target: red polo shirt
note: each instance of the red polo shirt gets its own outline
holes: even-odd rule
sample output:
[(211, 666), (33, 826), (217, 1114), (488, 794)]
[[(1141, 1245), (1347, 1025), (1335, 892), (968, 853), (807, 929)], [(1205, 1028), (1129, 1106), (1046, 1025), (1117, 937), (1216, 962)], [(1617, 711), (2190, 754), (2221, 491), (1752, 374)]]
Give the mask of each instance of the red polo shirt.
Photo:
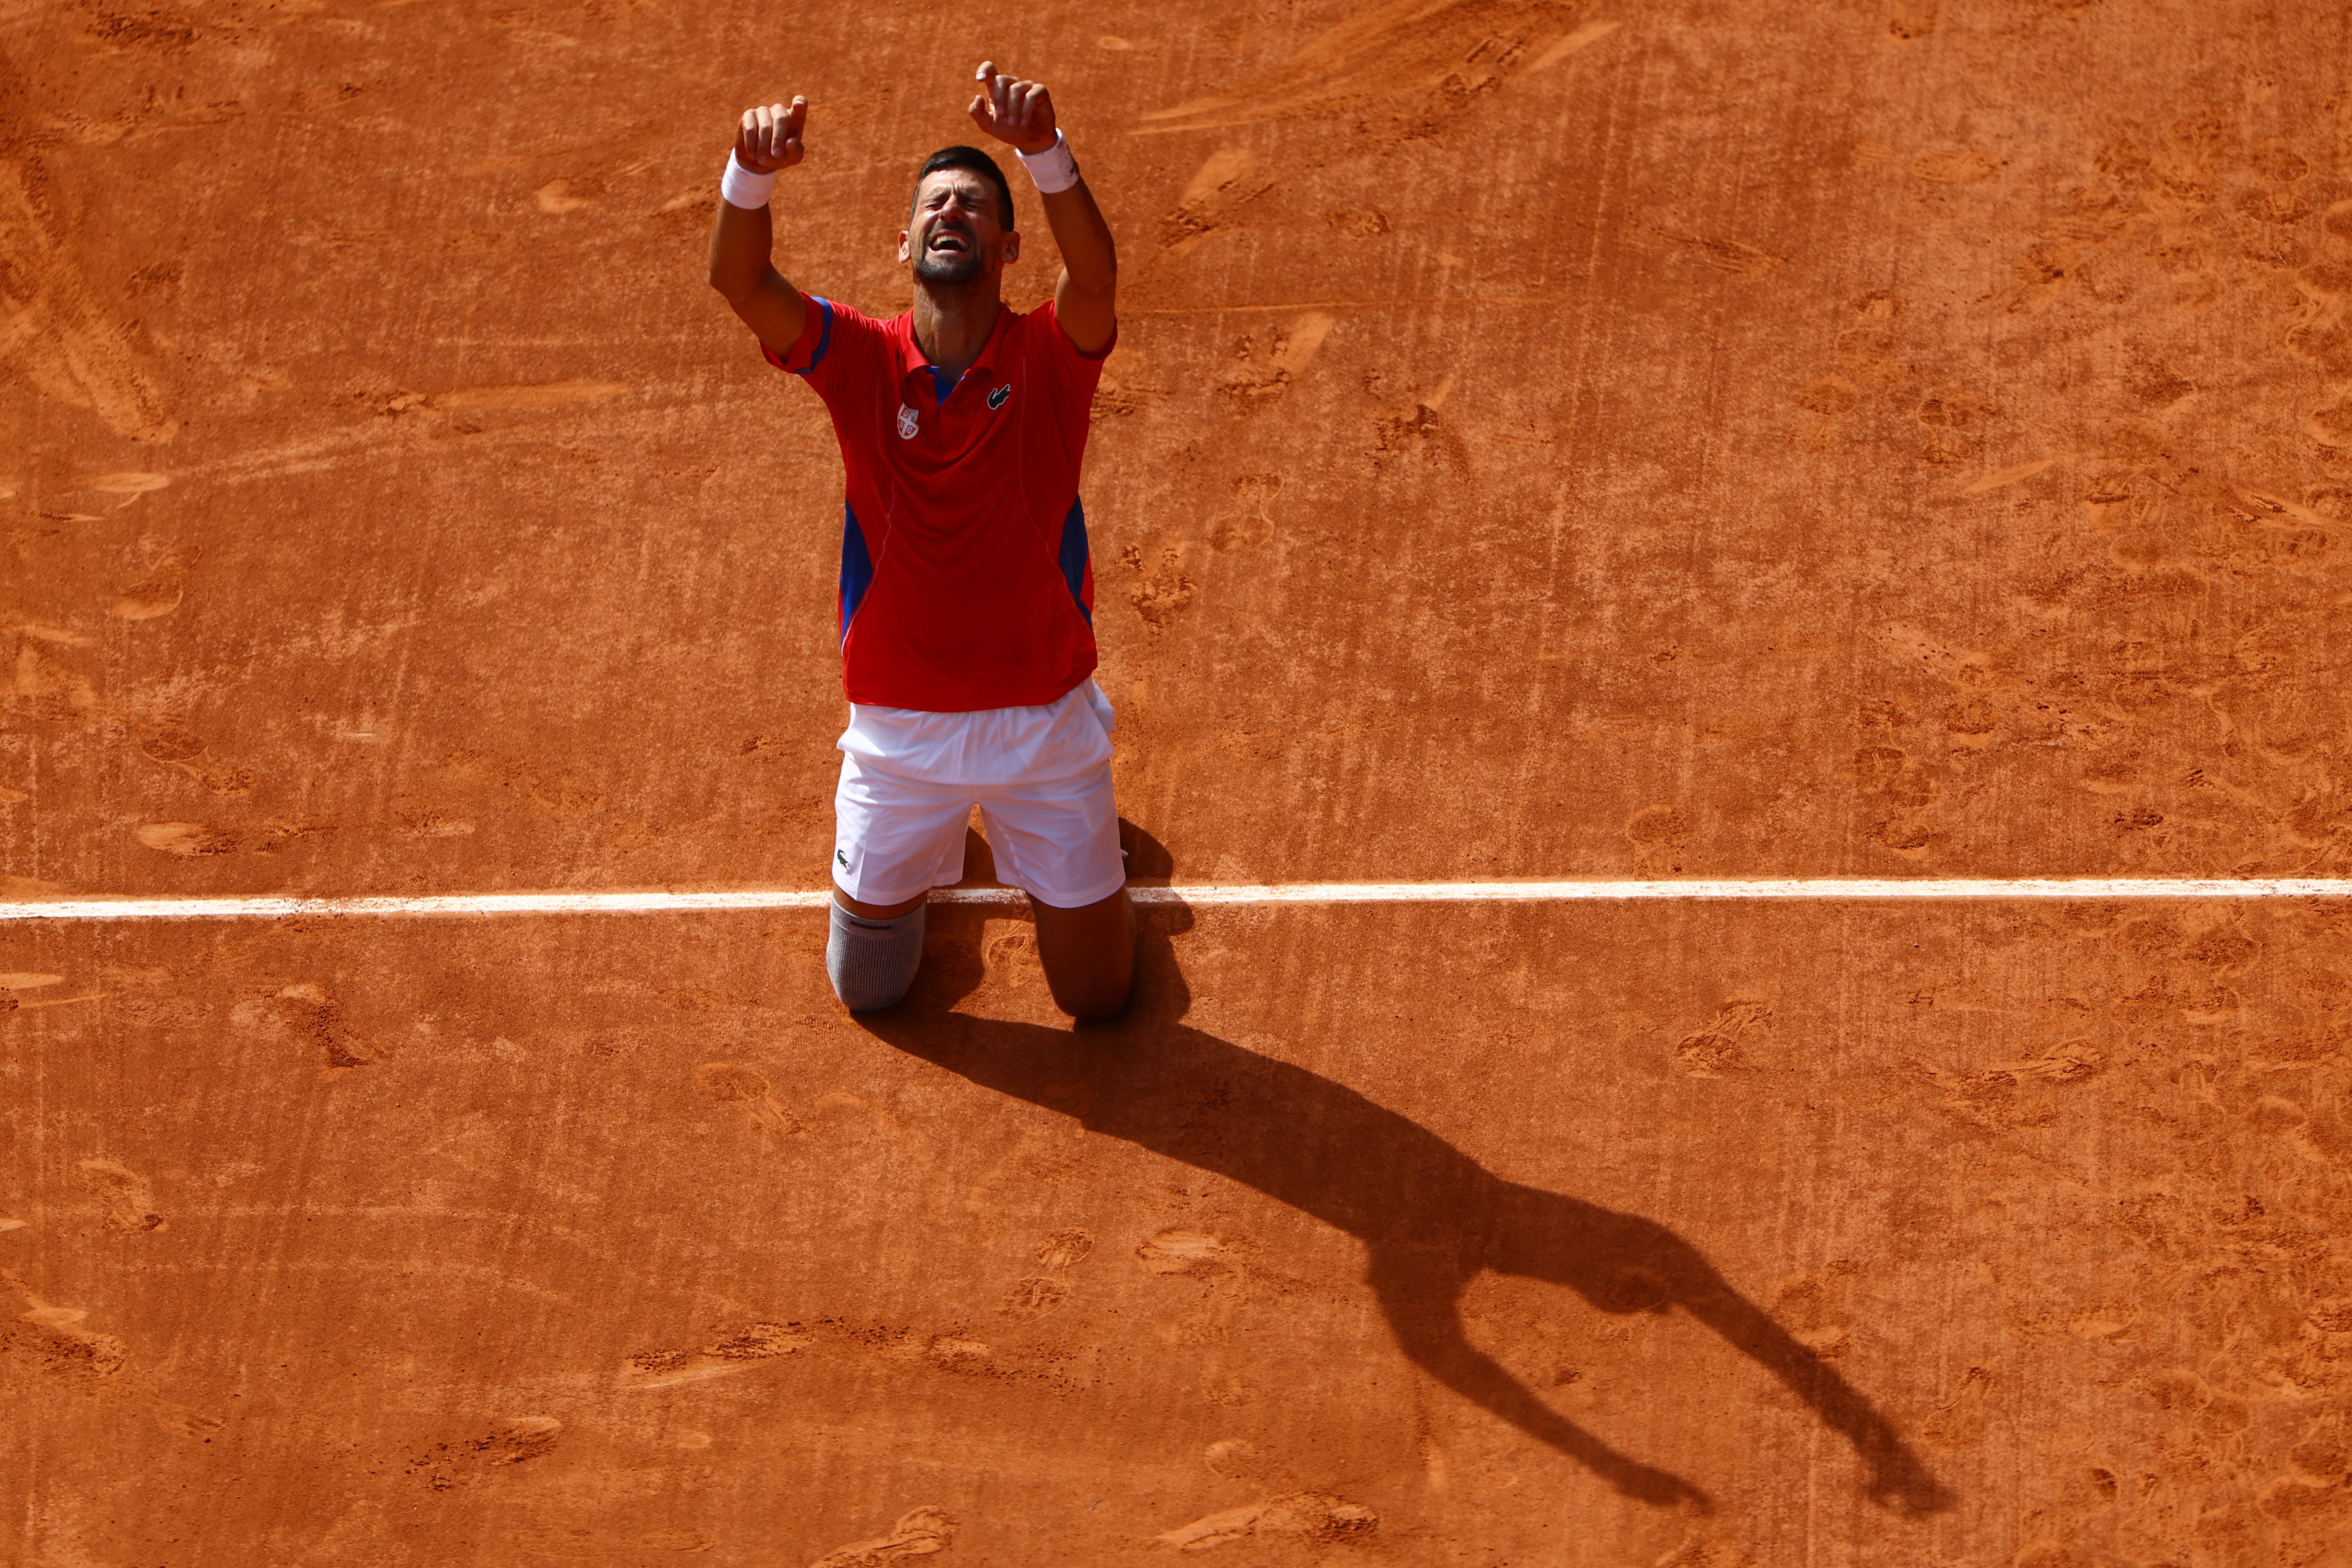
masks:
[(1078, 479), (1104, 355), (1083, 355), (1056, 321), (1052, 303), (1024, 315), (1003, 307), (982, 355), (960, 380), (943, 384), (914, 339), (911, 310), (884, 322), (812, 295), (804, 332), (784, 355), (762, 345), (769, 362), (803, 377), (830, 410), (845, 466), (846, 498), (838, 608), (845, 687), (851, 702), (939, 712), (1052, 703), (1087, 679), (1097, 663), (1091, 622), (1093, 585)]

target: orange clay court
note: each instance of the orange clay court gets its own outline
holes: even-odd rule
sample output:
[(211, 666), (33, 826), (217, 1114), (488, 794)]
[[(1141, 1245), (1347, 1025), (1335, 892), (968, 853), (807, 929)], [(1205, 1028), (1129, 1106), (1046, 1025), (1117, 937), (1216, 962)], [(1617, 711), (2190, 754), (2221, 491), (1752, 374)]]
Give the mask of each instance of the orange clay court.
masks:
[[(1386, 5), (753, 7), (738, 0), (16, 0), (0, 22), (0, 1563), (10, 1568), (845, 1568), (1206, 1563), (1213, 1568), (2336, 1568), (2352, 1557), (2352, 761), (2346, 687), (2352, 627), (2352, 21), (2324, 0), (1395, 0)], [(1118, 1021), (1073, 1029), (1045, 991), (1031, 922), (977, 841), (907, 1003), (853, 1017), (825, 980), (842, 472), (823, 405), (768, 366), (702, 275), (729, 136), (744, 106), (809, 96), (808, 160), (776, 192), (777, 262), (803, 288), (887, 316), (908, 300), (893, 247), (924, 154), (956, 141), (979, 58), (1045, 81), (1119, 246), (1118, 340), (1096, 397), (1083, 486), (1139, 936), (1136, 998)], [(1030, 242), (1006, 298), (1040, 305), (1058, 263), (1021, 174)], [(1725, 897), (1774, 879), (1897, 881), (1892, 896)]]

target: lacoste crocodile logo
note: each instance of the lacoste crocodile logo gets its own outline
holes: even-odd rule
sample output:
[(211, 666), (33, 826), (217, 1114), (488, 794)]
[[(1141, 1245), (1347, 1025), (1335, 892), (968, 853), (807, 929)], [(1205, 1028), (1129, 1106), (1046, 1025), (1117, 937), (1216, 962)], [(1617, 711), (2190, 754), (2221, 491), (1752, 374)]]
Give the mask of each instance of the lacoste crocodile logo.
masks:
[(1008, 399), (1012, 389), (1008, 384), (995, 388), (988, 395), (987, 401), (988, 405), (992, 410), (1001, 408)]

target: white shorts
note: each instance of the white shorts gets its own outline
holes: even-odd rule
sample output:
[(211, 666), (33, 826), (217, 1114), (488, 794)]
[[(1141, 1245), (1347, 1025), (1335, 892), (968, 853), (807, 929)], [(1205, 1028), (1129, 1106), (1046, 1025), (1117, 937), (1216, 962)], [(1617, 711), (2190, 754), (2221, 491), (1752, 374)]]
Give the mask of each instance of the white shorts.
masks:
[(853, 752), (845, 752), (835, 799), (836, 841), (832, 873), (842, 892), (861, 903), (898, 904), (961, 879), (970, 810), (979, 805), (1000, 879), (1051, 907), (1077, 909), (1112, 896), (1126, 881), (1108, 761), (1073, 777), (1014, 784), (947, 784), (926, 782), (883, 771)]

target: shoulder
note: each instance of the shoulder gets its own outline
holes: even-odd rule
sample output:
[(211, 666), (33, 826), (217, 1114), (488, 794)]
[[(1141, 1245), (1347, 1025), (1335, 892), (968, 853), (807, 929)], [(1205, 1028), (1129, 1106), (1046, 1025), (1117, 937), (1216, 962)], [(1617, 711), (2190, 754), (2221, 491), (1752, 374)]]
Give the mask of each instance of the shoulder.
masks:
[(845, 365), (867, 361), (889, 350), (895, 327), (906, 318), (881, 321), (823, 296), (805, 295), (808, 311), (801, 338), (783, 354), (763, 345), (764, 355), (777, 367), (809, 378), (831, 378)]
[(1035, 310), (1015, 318), (1025, 342), (1024, 345), (1092, 374), (1099, 374), (1104, 361), (1117, 346), (1117, 333), (1097, 352), (1089, 353), (1080, 350), (1059, 321), (1055, 302), (1050, 299)]
[(822, 305), (837, 342), (863, 345), (886, 345), (907, 335), (911, 311), (886, 319), (872, 317), (852, 307), (834, 301), (823, 301), (812, 297), (812, 305)]

